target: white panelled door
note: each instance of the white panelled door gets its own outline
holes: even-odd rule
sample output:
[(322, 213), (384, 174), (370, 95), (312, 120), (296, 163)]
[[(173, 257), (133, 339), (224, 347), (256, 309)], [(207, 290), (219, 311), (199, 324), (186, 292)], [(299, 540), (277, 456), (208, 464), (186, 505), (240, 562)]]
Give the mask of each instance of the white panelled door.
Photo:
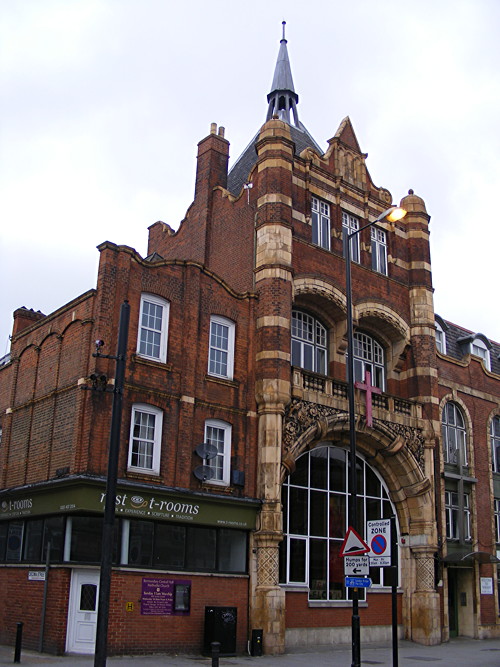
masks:
[(94, 654), (97, 622), (97, 613), (99, 582), (99, 571), (87, 570), (73, 570), (72, 574), (68, 613), (66, 652), (85, 654)]

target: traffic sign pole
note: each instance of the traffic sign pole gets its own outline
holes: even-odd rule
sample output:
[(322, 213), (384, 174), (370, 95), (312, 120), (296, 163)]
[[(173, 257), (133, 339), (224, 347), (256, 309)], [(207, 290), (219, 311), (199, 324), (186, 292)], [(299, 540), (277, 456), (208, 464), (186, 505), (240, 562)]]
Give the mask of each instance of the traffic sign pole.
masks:
[(391, 552), (392, 588), (391, 592), (392, 600), (392, 643), (393, 667), (398, 667), (398, 644), (397, 621), (397, 598), (398, 576), (398, 548), (397, 541), (396, 518), (393, 514), (391, 517), (391, 533), (390, 537), (391, 541)]

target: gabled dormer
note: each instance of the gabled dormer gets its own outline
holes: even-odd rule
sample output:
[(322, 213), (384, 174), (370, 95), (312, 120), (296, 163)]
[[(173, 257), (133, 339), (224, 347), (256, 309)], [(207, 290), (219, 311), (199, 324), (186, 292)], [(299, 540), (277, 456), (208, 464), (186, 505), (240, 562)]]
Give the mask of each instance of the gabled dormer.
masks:
[(461, 337), (456, 341), (461, 347), (464, 354), (471, 354), (480, 358), (483, 362), (487, 370), (491, 372), (491, 363), (490, 352), (492, 348), (492, 344), (487, 337), (480, 333), (476, 333)]

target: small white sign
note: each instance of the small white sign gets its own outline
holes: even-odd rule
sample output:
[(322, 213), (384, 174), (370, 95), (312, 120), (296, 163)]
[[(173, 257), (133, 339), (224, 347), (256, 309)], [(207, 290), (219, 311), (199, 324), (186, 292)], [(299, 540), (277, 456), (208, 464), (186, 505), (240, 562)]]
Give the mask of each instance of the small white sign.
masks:
[(493, 594), (493, 579), (488, 577), (481, 577), (480, 580), (481, 594)]
[(345, 576), (352, 576), (357, 577), (369, 574), (369, 570), (370, 564), (368, 556), (344, 556), (344, 572)]
[(390, 567), (391, 565), (391, 557), (389, 556), (376, 556), (374, 557), (370, 556), (369, 559), (371, 568), (372, 567)]
[(41, 570), (37, 570), (39, 571), (28, 571), (28, 580), (33, 581), (45, 581), (45, 571)]

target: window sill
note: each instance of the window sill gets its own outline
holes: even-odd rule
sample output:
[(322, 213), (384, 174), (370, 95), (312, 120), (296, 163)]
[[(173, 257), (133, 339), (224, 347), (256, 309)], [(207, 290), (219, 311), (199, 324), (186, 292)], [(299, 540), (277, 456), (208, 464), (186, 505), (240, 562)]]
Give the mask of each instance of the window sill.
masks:
[(205, 577), (243, 578), (248, 579), (249, 573), (218, 572), (195, 570), (186, 570), (170, 568), (154, 568), (150, 566), (123, 564), (118, 565), (113, 565), (113, 569), (126, 572), (137, 573), (138, 572), (156, 575), (160, 573), (172, 575), (173, 577), (180, 578), (184, 578), (188, 576)]
[(279, 587), (286, 591), (284, 592), (293, 592), (308, 593), (309, 589), (310, 588), (306, 585), (298, 584), (287, 584), (281, 583)]
[[(320, 601), (308, 600), (308, 608), (352, 608), (352, 601), (340, 600)], [(368, 602), (359, 600), (359, 608), (368, 607)]]
[(215, 492), (226, 495), (232, 495), (234, 491), (234, 488), (228, 484), (227, 484), (206, 481), (202, 483), (202, 490), (207, 491)]
[(212, 375), (206, 373), (205, 380), (207, 381), (214, 382), (214, 383), (232, 387), (237, 389), (239, 386), (239, 382), (225, 378)]
[(136, 353), (131, 356), (131, 360), (136, 363), (143, 365), (150, 366), (157, 368), (161, 368), (161, 369), (169, 372), (172, 371), (172, 364), (158, 360), (146, 358), (141, 356)]
[(158, 472), (153, 471), (149, 472), (141, 470), (129, 468), (126, 473), (127, 478), (142, 480), (146, 480), (150, 481), (153, 477), (160, 482), (162, 478)]

